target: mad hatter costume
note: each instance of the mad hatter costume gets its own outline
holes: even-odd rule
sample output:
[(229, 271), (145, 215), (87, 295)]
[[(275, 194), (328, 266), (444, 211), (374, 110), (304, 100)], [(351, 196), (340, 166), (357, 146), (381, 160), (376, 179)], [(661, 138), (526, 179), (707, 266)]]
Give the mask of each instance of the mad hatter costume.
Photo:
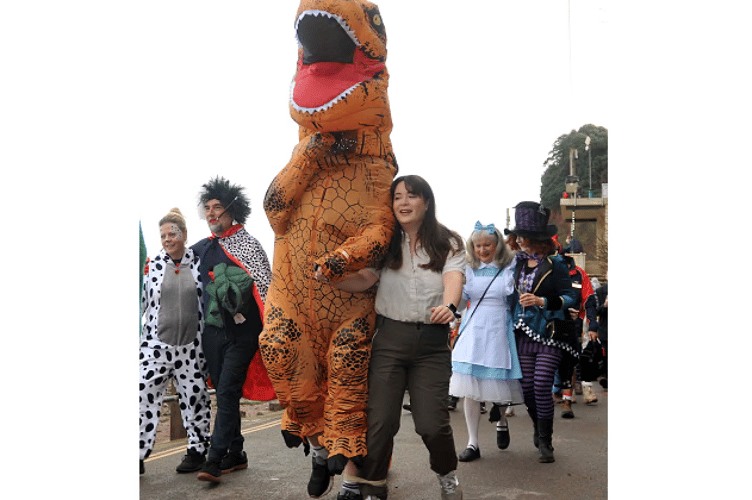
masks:
[(565, 312), (576, 302), (577, 294), (572, 287), (568, 267), (562, 258), (556, 254), (555, 245), (551, 238), (557, 233), (557, 226), (549, 224), (550, 210), (535, 202), (521, 202), (515, 208), (515, 228), (504, 233), (510, 235), (508, 242), (513, 250), (518, 250), (514, 274), (515, 290), (513, 296), (513, 326), (517, 341), (518, 353), (523, 375), (522, 384), (525, 401), (534, 426), (534, 443), (541, 451), (540, 462), (554, 462), (552, 439), (554, 409), (551, 391), (555, 373), (565, 350), (573, 349), (566, 340), (560, 340), (560, 334), (569, 322), (565, 322)]

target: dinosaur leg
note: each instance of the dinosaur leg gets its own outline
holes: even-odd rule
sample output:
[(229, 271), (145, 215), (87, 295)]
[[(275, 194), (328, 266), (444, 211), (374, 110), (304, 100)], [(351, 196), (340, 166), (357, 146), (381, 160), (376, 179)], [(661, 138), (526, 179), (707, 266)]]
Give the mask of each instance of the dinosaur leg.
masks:
[(291, 447), (299, 445), (302, 440), (309, 436), (323, 432), (324, 392), (325, 385), (322, 371), (313, 352), (300, 327), (301, 322), (286, 314), (284, 310), (273, 302), (269, 301), (267, 305), (267, 311), (264, 330), (259, 338), (263, 360), (281, 405), (286, 409), (282, 421), (282, 431), (287, 445)]
[[(367, 378), (371, 344), (374, 326), (373, 313), (347, 320), (333, 335), (328, 354), (328, 380), (329, 386), (325, 408), (325, 428), (322, 441), (329, 451), (330, 461), (338, 455), (347, 458), (357, 458), (367, 455), (366, 439), (367, 425), (366, 408), (368, 397), (368, 387)], [(340, 460), (342, 467), (347, 461)]]

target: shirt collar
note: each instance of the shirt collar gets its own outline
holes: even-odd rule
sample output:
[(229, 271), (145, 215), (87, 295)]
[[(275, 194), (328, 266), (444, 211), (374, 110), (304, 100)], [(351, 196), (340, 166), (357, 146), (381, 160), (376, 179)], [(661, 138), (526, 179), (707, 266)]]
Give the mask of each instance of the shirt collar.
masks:
[(219, 237), (221, 239), (232, 235), (239, 231), (239, 230), (243, 228), (242, 224), (235, 224), (228, 229), (222, 234), (218, 236), (212, 233), (212, 234), (209, 238), (211, 239)]

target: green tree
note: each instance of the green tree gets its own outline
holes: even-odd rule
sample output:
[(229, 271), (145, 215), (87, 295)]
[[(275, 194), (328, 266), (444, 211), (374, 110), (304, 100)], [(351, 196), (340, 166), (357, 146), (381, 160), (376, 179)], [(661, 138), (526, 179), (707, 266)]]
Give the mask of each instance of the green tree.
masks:
[[(555, 142), (552, 149), (543, 165), (545, 169), (541, 179), (541, 204), (555, 211), (559, 211), (561, 195), (565, 190), (566, 177), (570, 175), (570, 150), (575, 149), (578, 155), (574, 159), (574, 175), (579, 177), (579, 196), (587, 197), (592, 178), (593, 197), (601, 196), (601, 183), (608, 183), (608, 130), (603, 127), (588, 124), (561, 136)], [(589, 151), (585, 150), (587, 137), (590, 137)], [(590, 152), (590, 166), (588, 154)]]

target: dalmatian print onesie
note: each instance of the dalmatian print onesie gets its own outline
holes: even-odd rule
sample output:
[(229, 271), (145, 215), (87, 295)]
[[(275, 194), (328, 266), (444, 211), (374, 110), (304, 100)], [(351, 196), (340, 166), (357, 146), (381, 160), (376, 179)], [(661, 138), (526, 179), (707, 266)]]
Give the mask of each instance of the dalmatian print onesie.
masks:
[[(210, 437), (211, 405), (206, 382), (207, 374), (206, 363), (201, 345), (201, 337), (203, 326), (202, 290), (199, 272), (199, 258), (190, 248), (186, 248), (184, 255), (177, 265), (164, 250), (148, 264), (143, 285), (141, 304), (143, 319), (140, 349), (140, 459), (145, 459), (152, 451), (165, 391), (171, 377), (174, 381), (179, 397), (182, 420), (188, 436), (188, 447), (202, 454), (206, 453)], [(162, 311), (162, 327), (160, 331), (160, 313), (163, 291), (174, 308)], [(195, 290), (196, 308), (192, 306), (188, 287)]]

